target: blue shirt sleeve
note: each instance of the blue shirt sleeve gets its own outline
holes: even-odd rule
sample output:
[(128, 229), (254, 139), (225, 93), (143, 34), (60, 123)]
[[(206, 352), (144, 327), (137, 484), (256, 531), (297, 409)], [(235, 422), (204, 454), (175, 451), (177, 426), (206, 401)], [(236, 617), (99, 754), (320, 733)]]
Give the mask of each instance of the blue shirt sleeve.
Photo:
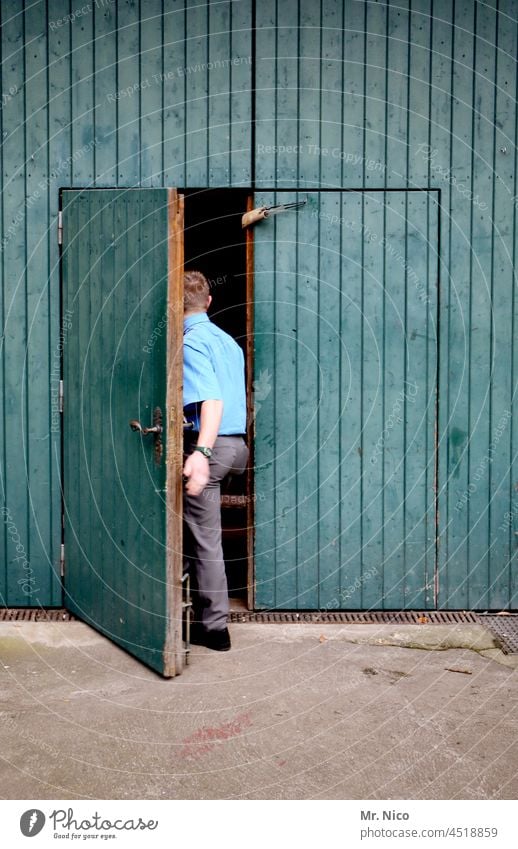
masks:
[(184, 406), (206, 400), (223, 400), (221, 388), (209, 356), (204, 352), (188, 343), (184, 342), (183, 401)]

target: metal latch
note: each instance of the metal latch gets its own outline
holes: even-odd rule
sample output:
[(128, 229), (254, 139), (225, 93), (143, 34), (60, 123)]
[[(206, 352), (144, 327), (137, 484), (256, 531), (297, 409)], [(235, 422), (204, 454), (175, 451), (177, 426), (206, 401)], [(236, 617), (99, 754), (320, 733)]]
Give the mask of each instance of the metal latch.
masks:
[(154, 436), (154, 452), (156, 465), (160, 465), (163, 450), (162, 441), (162, 435), (163, 431), (162, 422), (162, 412), (159, 407), (155, 407), (153, 414), (153, 425), (149, 427), (142, 426), (139, 420), (130, 420), (129, 424), (132, 431), (139, 432), (144, 436), (151, 434)]
[(242, 227), (243, 229), (262, 220), (285, 211), (297, 209), (303, 206), (308, 202), (306, 198), (305, 200), (301, 201), (275, 205), (267, 207), (265, 206), (256, 208), (246, 213), (242, 217)]

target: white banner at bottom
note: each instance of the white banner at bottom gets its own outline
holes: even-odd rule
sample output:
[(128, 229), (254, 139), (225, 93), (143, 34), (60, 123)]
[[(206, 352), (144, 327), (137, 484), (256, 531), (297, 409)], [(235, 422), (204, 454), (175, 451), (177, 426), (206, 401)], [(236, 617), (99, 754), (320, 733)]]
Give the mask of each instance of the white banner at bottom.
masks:
[(0, 804), (2, 827), (2, 845), (8, 847), (30, 846), (35, 848), (64, 845), (112, 846), (116, 849), (135, 846), (157, 847), (187, 844), (195, 849), (208, 844), (213, 849), (228, 849), (235, 846), (257, 849), (295, 845), (300, 849), (330, 844), (347, 849), (359, 847), (407, 847), (427, 849), (438, 847), (497, 847), (501, 849), (515, 849), (518, 844), (516, 835), (518, 806), (515, 801), (472, 800), (448, 801), (434, 800), (424, 801), (354, 801), (170, 800), (100, 800), (46, 801), (2, 800)]

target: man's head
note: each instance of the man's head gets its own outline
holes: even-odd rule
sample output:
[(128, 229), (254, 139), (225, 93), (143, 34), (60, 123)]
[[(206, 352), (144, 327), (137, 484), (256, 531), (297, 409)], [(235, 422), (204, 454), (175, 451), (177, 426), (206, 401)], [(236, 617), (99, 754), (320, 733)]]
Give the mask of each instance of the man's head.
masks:
[(205, 276), (200, 271), (187, 271), (184, 275), (184, 313), (187, 314), (201, 312), (206, 312), (212, 300), (208, 282)]

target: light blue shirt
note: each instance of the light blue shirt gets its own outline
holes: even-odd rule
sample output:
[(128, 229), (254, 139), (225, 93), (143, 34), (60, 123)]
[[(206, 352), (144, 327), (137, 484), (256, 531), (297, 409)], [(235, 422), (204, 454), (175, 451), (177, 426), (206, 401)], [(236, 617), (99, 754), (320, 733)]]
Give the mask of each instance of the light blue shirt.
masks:
[(223, 401), (223, 413), (218, 435), (242, 434), (246, 433), (246, 397), (244, 363), (244, 358), (242, 350), (235, 340), (211, 321), (206, 313), (197, 313), (184, 318), (183, 359), (183, 402), (187, 420), (194, 423), (193, 431), (199, 431), (200, 425), (195, 405), (205, 400), (215, 399)]

